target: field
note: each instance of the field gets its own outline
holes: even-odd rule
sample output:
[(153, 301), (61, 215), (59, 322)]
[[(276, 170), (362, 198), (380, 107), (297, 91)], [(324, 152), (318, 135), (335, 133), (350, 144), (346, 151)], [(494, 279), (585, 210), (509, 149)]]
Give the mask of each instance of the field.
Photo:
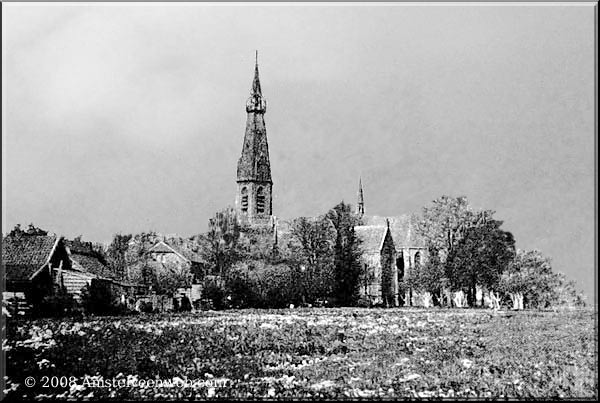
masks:
[[(7, 362), (7, 398), (118, 399), (291, 398), (369, 398), (374, 399), (452, 397), (588, 398), (597, 396), (597, 343), (595, 325), (598, 315), (591, 310), (562, 312), (520, 312), (503, 315), (484, 310), (407, 309), (297, 309), (291, 310), (206, 312), (168, 316), (150, 315), (96, 318), (84, 320), (46, 320), (9, 322), (5, 347)], [(32, 377), (36, 385), (26, 387), (26, 377)]]

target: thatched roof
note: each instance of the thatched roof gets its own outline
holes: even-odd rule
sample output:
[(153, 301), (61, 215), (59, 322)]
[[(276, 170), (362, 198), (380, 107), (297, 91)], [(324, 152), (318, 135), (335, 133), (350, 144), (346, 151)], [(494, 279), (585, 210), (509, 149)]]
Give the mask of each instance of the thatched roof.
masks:
[(60, 239), (53, 235), (21, 235), (19, 236), (8, 236), (3, 239), (2, 246), (2, 264), (5, 269), (6, 281), (21, 281), (28, 280), (40, 269), (48, 262), (56, 244)]

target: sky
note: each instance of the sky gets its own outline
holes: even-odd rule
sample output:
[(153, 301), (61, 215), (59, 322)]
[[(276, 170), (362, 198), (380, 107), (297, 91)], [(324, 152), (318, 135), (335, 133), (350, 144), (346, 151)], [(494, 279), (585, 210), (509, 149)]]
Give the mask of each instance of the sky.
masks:
[(566, 273), (593, 299), (595, 279), (595, 116), (594, 11), (592, 4), (582, 5), (298, 5), (114, 5), (23, 5), (4, 3), (2, 17), (2, 232), (29, 223), (68, 237), (83, 235), (83, 239), (109, 243), (114, 233), (156, 232), (186, 236), (204, 232), (213, 213), (235, 202), (237, 160), (241, 152), (246, 117), (245, 106), (251, 86), (257, 49), (262, 88), (269, 105), (265, 117), (274, 185), (273, 211), (281, 219), (322, 214), (342, 200), (355, 204), (358, 182), (362, 176), (366, 214), (393, 215), (416, 213), (441, 195), (467, 196), (473, 208), (492, 209), (516, 239), (518, 249), (537, 249), (552, 258), (554, 270)]

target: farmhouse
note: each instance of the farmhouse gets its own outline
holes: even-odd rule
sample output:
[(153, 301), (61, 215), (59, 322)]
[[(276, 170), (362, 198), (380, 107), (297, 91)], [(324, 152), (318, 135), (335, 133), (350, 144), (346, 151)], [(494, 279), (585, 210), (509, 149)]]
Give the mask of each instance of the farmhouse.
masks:
[(158, 241), (153, 247), (149, 249), (148, 253), (152, 259), (161, 264), (171, 264), (179, 267), (183, 267), (185, 266), (190, 269), (191, 273), (195, 275), (202, 272), (204, 265), (203, 259), (195, 253), (190, 251), (181, 249), (170, 244), (164, 241)]
[[(180, 269), (184, 268), (189, 269), (193, 277), (193, 283), (196, 283), (204, 274), (204, 264), (202, 259), (196, 254), (192, 252), (183, 250), (171, 245), (164, 241), (158, 241), (153, 247), (149, 249), (148, 253), (153, 260), (164, 266), (169, 265), (173, 265)], [(181, 289), (178, 291), (180, 295), (186, 295), (192, 301), (198, 301), (201, 297), (201, 287), (197, 284), (193, 284), (189, 289)]]

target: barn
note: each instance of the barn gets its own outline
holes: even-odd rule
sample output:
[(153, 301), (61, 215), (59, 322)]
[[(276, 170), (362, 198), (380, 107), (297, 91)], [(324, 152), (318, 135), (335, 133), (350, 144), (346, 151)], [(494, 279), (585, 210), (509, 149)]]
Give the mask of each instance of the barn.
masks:
[(26, 301), (28, 305), (39, 303), (47, 296), (54, 294), (58, 291), (57, 275), (59, 271), (67, 271), (72, 269), (68, 251), (65, 245), (64, 238), (55, 235), (41, 234), (30, 234), (22, 232), (4, 237), (2, 241), (2, 268), (6, 288), (2, 298), (17, 305)]

